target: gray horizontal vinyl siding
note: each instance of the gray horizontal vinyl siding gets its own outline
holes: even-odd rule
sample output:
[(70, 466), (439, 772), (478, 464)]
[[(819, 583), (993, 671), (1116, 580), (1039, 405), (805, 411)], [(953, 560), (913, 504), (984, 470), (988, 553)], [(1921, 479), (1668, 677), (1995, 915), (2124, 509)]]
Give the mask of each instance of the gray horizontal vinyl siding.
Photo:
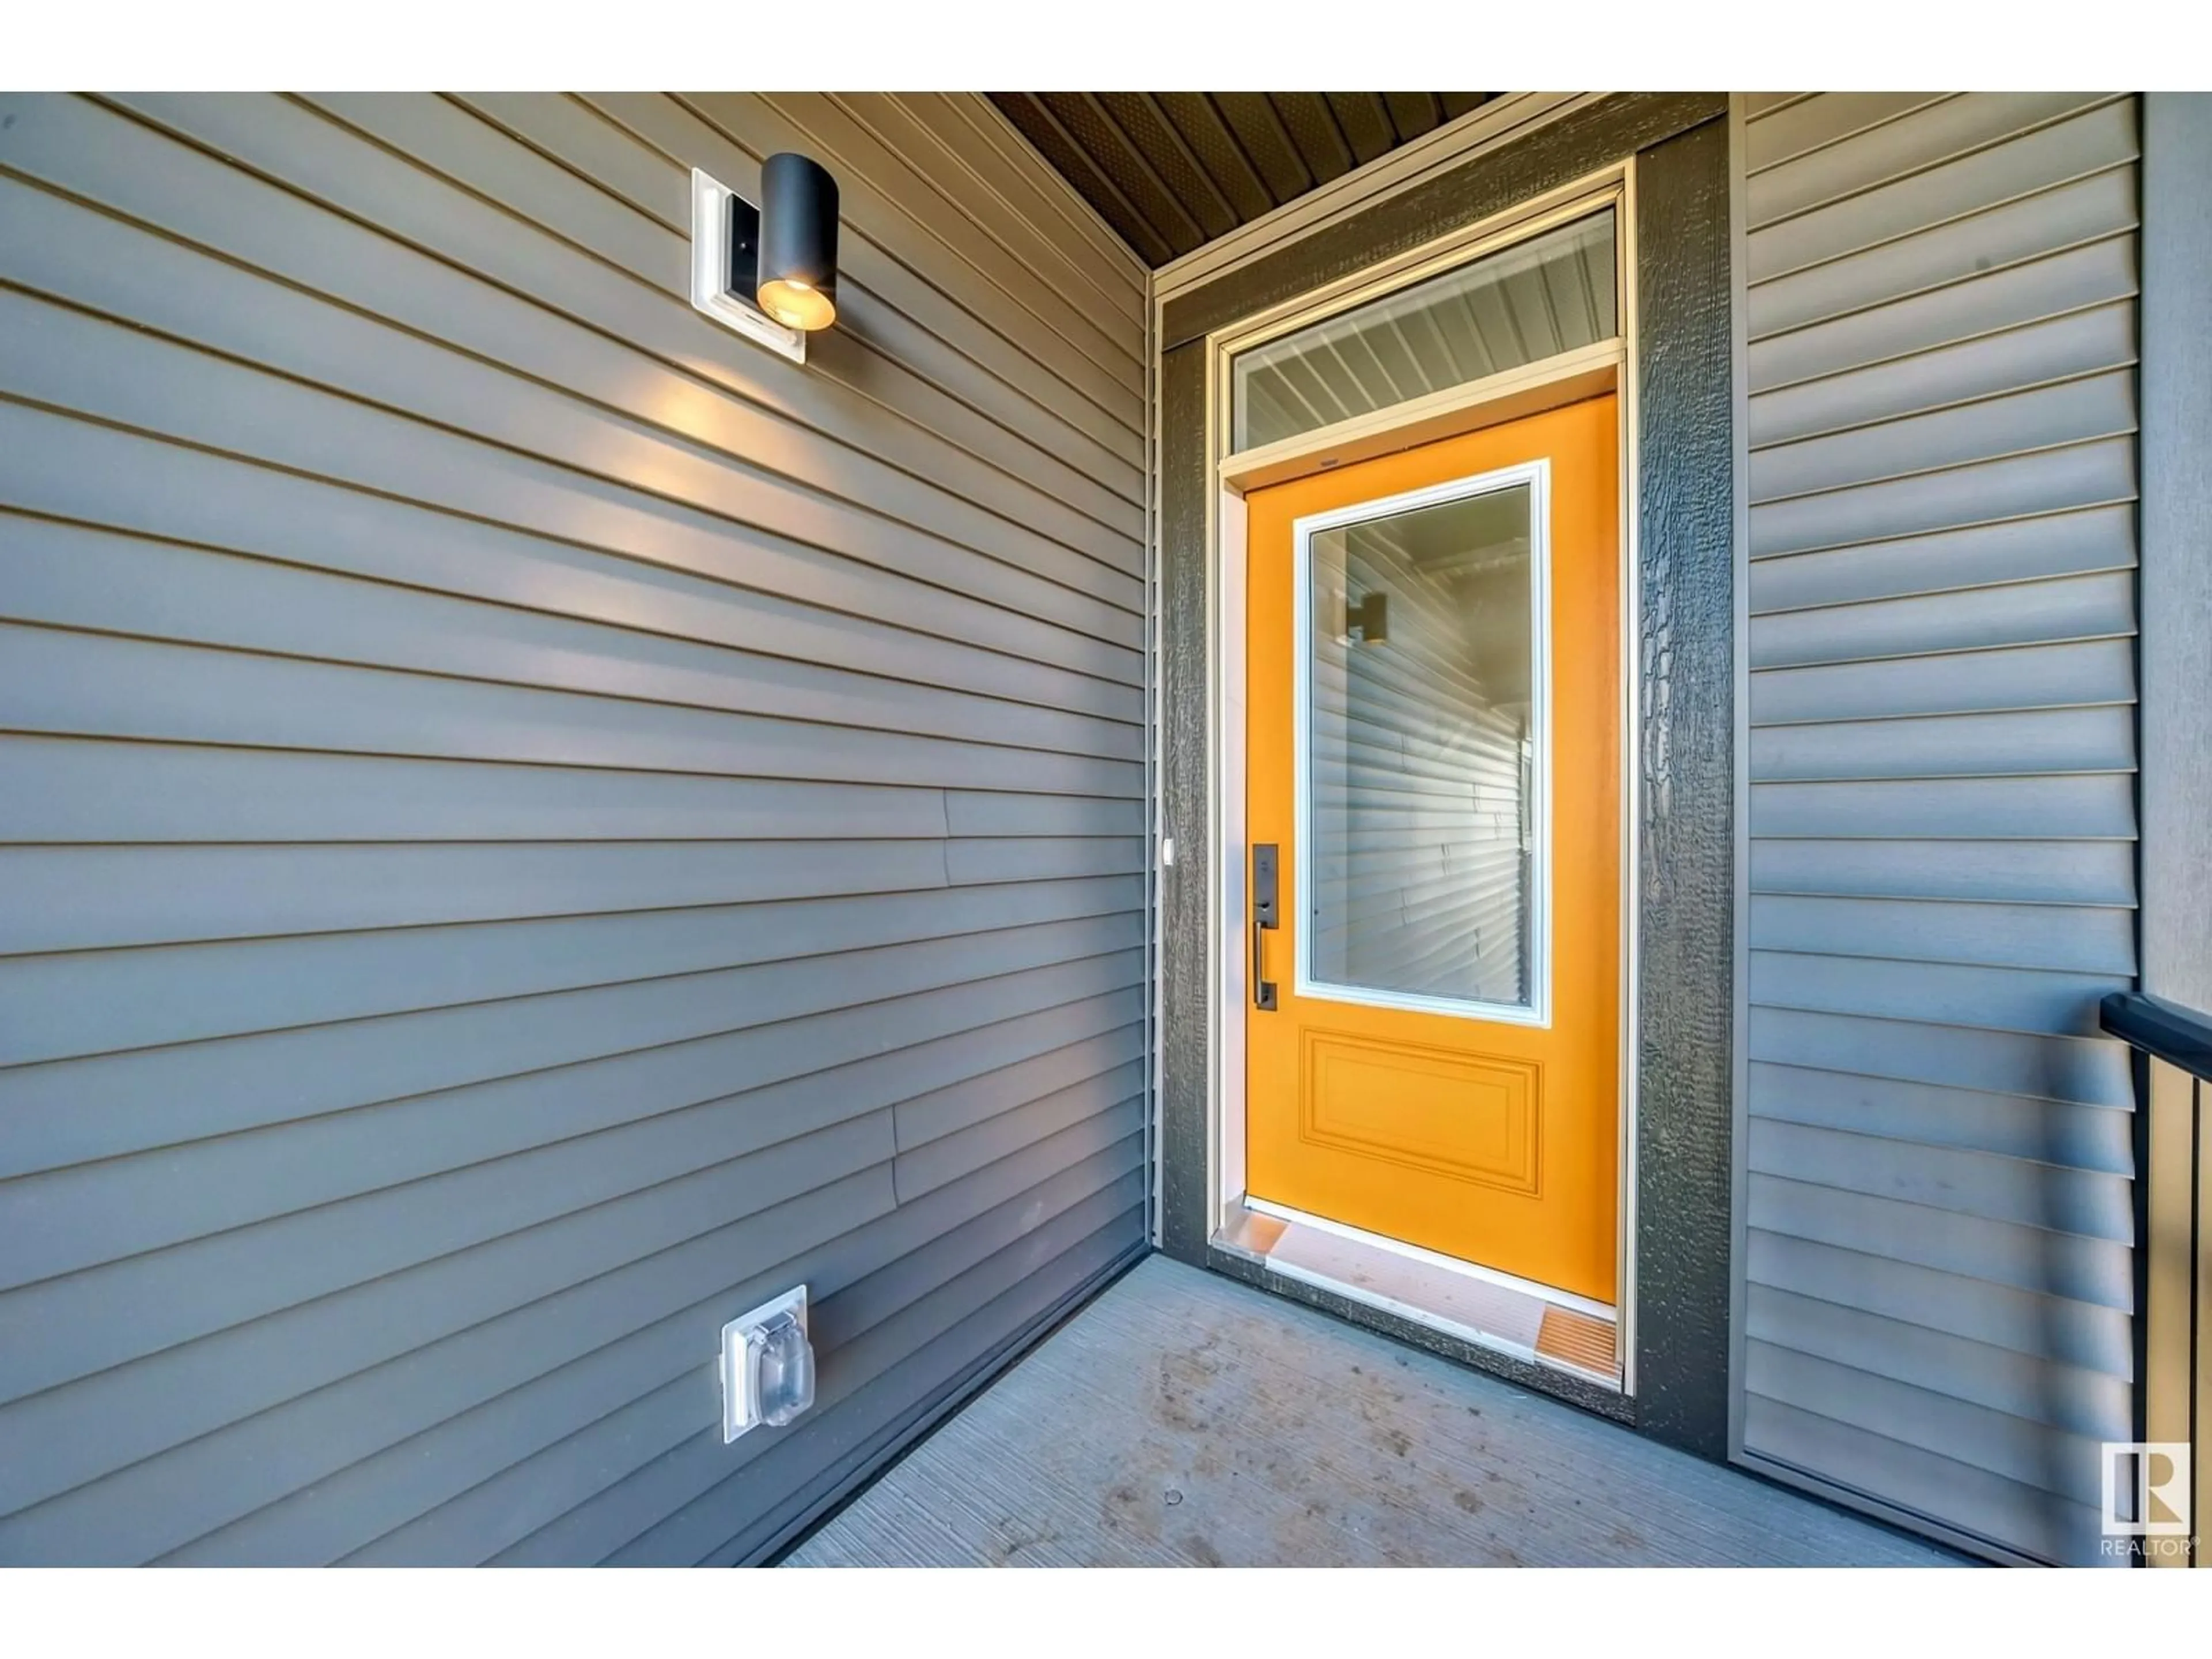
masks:
[[(1143, 1240), (1146, 1185), (1143, 272), (979, 100), (941, 96), (621, 95), (0, 97), (0, 1563), (719, 1563), (755, 1558)], [(842, 317), (798, 368), (702, 318), (687, 303), (689, 167), (751, 191), (762, 155), (787, 148), (822, 159), (842, 190)], [(721, 1322), (796, 1282), (811, 1286), (819, 1403), (800, 1424), (722, 1444), (714, 1360)]]
[(1742, 1444), (1747, 1453), (2022, 1555), (2063, 1562), (2099, 1559), (2100, 1441), (2133, 1437), (2133, 1092), (2124, 1052), (2097, 1035), (2097, 1001), (2136, 973), (2134, 833), (2137, 110), (2132, 98), (2056, 94), (1851, 94), (1753, 100), (1747, 124), (1750, 878)]

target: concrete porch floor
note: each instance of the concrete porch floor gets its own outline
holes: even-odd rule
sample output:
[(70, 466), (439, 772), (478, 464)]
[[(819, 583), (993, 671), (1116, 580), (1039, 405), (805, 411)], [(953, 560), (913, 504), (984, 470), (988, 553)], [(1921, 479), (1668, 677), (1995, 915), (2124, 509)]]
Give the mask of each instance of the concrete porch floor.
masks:
[(1958, 1559), (1750, 1477), (1662, 1447), (1585, 1413), (1345, 1324), (1318, 1312), (1155, 1255), (1114, 1285), (787, 1557), (785, 1565), (1945, 1565)]

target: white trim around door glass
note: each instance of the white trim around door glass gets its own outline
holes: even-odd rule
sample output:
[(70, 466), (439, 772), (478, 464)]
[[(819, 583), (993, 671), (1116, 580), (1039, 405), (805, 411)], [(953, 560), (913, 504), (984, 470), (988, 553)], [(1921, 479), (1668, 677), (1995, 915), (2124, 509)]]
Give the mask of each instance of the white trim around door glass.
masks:
[[(1294, 989), (1300, 998), (1445, 1015), (1547, 1029), (1551, 1023), (1551, 527), (1548, 459), (1540, 459), (1297, 519), (1293, 522), (1294, 819), (1297, 838), (1292, 858), (1295, 914)], [(1317, 534), (1451, 502), (1524, 488), (1529, 492), (1530, 545), (1531, 708), (1530, 734), (1534, 779), (1528, 1005), (1522, 1006), (1461, 1000), (1315, 981), (1311, 966), (1314, 908), (1311, 880), (1314, 835), (1310, 772), (1313, 623), (1311, 540)]]

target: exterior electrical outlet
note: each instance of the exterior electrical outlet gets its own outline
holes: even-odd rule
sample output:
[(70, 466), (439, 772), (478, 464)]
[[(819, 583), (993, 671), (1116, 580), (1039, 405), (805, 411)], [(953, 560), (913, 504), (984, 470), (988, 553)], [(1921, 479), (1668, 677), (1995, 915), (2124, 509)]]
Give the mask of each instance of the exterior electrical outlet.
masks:
[(782, 1426), (811, 1407), (814, 1390), (813, 1356), (807, 1334), (807, 1291), (803, 1285), (722, 1327), (720, 1369), (723, 1405), (723, 1438), (726, 1444), (757, 1425)]

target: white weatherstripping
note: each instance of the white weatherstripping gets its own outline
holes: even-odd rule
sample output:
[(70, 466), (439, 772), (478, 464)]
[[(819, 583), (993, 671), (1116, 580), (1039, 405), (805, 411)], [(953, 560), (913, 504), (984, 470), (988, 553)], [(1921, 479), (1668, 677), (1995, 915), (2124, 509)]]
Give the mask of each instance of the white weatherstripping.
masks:
[[(1292, 524), (1294, 604), (1294, 810), (1299, 855), (1293, 860), (1296, 901), (1295, 989), (1304, 998), (1548, 1029), (1551, 1024), (1551, 831), (1550, 470), (1548, 459), (1541, 459), (1298, 519)], [(1453, 502), (1525, 488), (1529, 492), (1531, 672), (1534, 795), (1528, 974), (1530, 1000), (1525, 1006), (1406, 993), (1316, 980), (1312, 970), (1312, 848), (1318, 845), (1312, 815), (1310, 762), (1313, 639), (1311, 544), (1315, 535)]]
[[(1246, 853), (1245, 793), (1247, 708), (1247, 647), (1245, 561), (1234, 560), (1234, 579), (1218, 585), (1215, 659), (1219, 677), (1213, 691), (1218, 713), (1209, 769), (1223, 780), (1217, 793), (1221, 842), (1215, 870), (1223, 896), (1215, 925), (1229, 931), (1217, 933), (1214, 951), (1221, 973), (1216, 1006), (1216, 1025), (1235, 1030), (1234, 1042), (1212, 1045), (1218, 1065), (1215, 1099), (1217, 1133), (1210, 1140), (1219, 1182), (1216, 1194), (1222, 1211), (1241, 1200), (1245, 1191), (1246, 1098), (1245, 1000), (1252, 992), (1247, 978), (1249, 959), (1243, 949), (1223, 949), (1221, 939), (1243, 940), (1249, 868)], [(1224, 492), (1218, 504), (1222, 547), (1244, 548), (1247, 537), (1246, 504), (1243, 495)], [(1209, 1225), (1218, 1230), (1222, 1213), (1218, 1211)]]
[(1617, 312), (1624, 359), (1617, 397), (1620, 437), (1618, 492), (1622, 672), (1620, 710), (1622, 750), (1620, 831), (1621, 892), (1620, 1114), (1619, 1182), (1620, 1229), (1616, 1347), (1624, 1394), (1636, 1392), (1636, 1243), (1638, 1221), (1641, 860), (1638, 855), (1638, 831), (1642, 818), (1642, 616), (1640, 569), (1640, 408), (1634, 355), (1640, 325), (1640, 301), (1636, 281), (1637, 172), (1631, 161), (1622, 165), (1615, 226), (1620, 285)]

